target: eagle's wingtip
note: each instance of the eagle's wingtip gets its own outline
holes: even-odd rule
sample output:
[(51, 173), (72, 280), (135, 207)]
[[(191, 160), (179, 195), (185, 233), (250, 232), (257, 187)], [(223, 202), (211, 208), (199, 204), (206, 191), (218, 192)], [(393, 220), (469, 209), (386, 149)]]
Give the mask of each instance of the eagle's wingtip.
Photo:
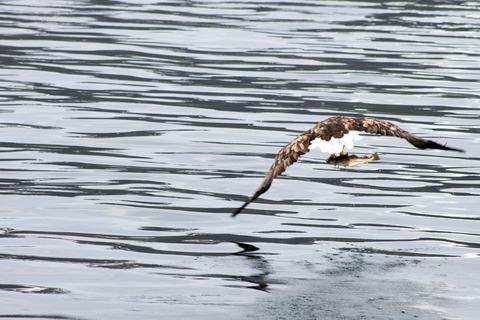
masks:
[(232, 213), (231, 217), (234, 218), (248, 205), (249, 201), (246, 202), (246, 203)]
[(447, 143), (445, 143), (444, 148), (446, 148), (446, 150), (457, 151), (457, 152), (466, 153), (466, 150), (462, 149), (453, 148), (449, 147), (447, 147)]

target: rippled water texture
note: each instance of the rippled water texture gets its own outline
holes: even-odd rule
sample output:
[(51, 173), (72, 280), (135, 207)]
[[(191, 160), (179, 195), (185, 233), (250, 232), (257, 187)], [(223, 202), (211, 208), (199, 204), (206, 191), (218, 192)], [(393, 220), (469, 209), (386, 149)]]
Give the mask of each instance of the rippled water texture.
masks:
[[(0, 117), (0, 202), (0, 318), (90, 319), (477, 319), (480, 303), (480, 103), (480, 4), (476, 1), (141, 1), (17, 1), (0, 2)], [(234, 220), (230, 214), (254, 193), (281, 147), (319, 121), (334, 115), (371, 116), (392, 122), (421, 137), (468, 151), (464, 153), (416, 149), (402, 139), (366, 135), (350, 153), (362, 156), (378, 152), (380, 160), (352, 168), (336, 167), (325, 162), (328, 156), (315, 149), (275, 180), (271, 188)]]

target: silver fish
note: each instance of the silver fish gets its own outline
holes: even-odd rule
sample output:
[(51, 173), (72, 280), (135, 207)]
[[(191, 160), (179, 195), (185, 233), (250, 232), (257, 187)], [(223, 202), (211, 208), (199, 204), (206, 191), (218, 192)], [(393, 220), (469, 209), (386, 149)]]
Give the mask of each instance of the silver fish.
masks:
[(346, 154), (342, 154), (339, 156), (332, 155), (325, 161), (328, 163), (337, 166), (345, 166), (354, 167), (360, 164), (364, 164), (370, 162), (370, 161), (374, 161), (381, 160), (376, 152), (372, 156), (368, 157), (368, 156), (359, 157), (355, 155), (350, 155), (349, 157), (348, 153)]

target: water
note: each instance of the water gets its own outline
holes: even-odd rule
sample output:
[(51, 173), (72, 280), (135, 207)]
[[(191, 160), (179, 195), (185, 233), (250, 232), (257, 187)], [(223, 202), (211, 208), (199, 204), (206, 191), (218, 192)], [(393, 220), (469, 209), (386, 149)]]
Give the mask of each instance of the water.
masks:
[[(1, 27), (0, 128), (1, 165), (0, 318), (83, 319), (443, 319), (476, 319), (480, 306), (479, 273), (480, 115), (479, 103), (480, 9), (478, 2), (225, 1), (17, 1), (0, 3)], [(273, 182), (272, 188), (234, 220), (229, 215), (256, 190), (278, 150), (297, 135), (327, 117), (341, 114), (351, 116), (368, 115), (390, 121), (422, 137), (467, 150), (467, 154), (417, 150), (401, 139), (367, 135), (351, 152), (360, 155), (379, 153), (381, 160), (354, 168), (336, 168), (325, 163), (327, 155), (313, 150)], [(260, 249), (245, 254), (237, 243), (252, 245)]]

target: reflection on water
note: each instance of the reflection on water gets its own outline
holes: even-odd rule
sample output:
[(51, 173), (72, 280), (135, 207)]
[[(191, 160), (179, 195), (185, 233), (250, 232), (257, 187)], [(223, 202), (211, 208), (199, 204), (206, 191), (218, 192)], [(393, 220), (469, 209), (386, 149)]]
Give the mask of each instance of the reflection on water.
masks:
[[(0, 4), (1, 28), (0, 126), (1, 262), (0, 298), (9, 304), (0, 307), (0, 318), (24, 317), (81, 319), (136, 319), (160, 315), (174, 319), (208, 318), (229, 319), (245, 306), (272, 307), (287, 288), (317, 290), (316, 284), (326, 278), (327, 290), (358, 274), (383, 288), (386, 298), (403, 276), (411, 282), (410, 290), (426, 290), (427, 294), (404, 299), (405, 317), (416, 315), (438, 320), (439, 314), (424, 311), (429, 308), (445, 317), (474, 319), (480, 293), (472, 284), (480, 278), (477, 268), (480, 242), (478, 229), (479, 155), (479, 5), (474, 2), (349, 2), (183, 1), (179, 2), (133, 1), (71, 1), (37, 2), (23, 0)], [(339, 114), (350, 116), (366, 115), (392, 121), (414, 134), (467, 150), (467, 155), (432, 151), (419, 151), (394, 138), (368, 136), (352, 151), (360, 157), (378, 152), (381, 160), (352, 168), (334, 167), (325, 163), (326, 154), (311, 152), (276, 180), (268, 192), (235, 221), (229, 216), (259, 183), (281, 146), (322, 119)], [(297, 304), (318, 317), (336, 317), (326, 312), (328, 306), (346, 307), (333, 295), (316, 304)], [(428, 284), (440, 279), (449, 289), (442, 298), (452, 302), (439, 307)], [(358, 284), (342, 294), (369, 293), (372, 289)], [(384, 319), (384, 314), (368, 309), (371, 319)], [(279, 316), (295, 317), (288, 310), (276, 309)], [(373, 265), (387, 272), (381, 280)], [(336, 318), (355, 319), (343, 311)], [(300, 293), (289, 301), (305, 301)], [(469, 302), (456, 300), (457, 296), (469, 296)], [(424, 309), (409, 308), (423, 303)]]

